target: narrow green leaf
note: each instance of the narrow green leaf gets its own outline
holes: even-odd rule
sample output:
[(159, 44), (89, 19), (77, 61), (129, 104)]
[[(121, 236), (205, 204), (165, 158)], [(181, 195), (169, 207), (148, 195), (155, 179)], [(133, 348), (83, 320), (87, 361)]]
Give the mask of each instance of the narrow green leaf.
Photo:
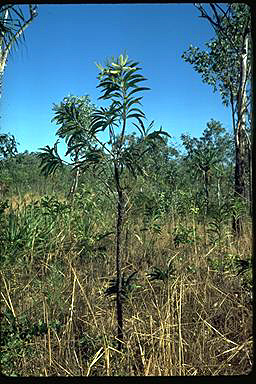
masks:
[(143, 91), (146, 90), (150, 90), (150, 88), (146, 87), (139, 87), (134, 89), (126, 96), (129, 97), (133, 94), (137, 92)]
[(145, 116), (143, 112), (144, 111), (142, 111), (138, 108), (131, 108), (130, 110), (129, 108), (129, 113), (133, 112), (137, 112), (142, 115)]
[(141, 118), (145, 118), (145, 115), (144, 114), (140, 114), (136, 113), (138, 114), (134, 113), (136, 114), (128, 114), (126, 117), (127, 119), (132, 118), (138, 118), (136, 119)]
[(141, 104), (140, 101), (142, 98), (143, 97), (140, 97), (135, 99), (133, 98), (129, 98), (126, 100), (126, 104), (125, 104), (127, 109), (130, 108), (131, 105), (136, 104)]
[(129, 82), (127, 82), (127, 88), (136, 87), (138, 82), (144, 81), (148, 79), (144, 78), (140, 78), (142, 79), (139, 79), (135, 80), (137, 79), (132, 80)]

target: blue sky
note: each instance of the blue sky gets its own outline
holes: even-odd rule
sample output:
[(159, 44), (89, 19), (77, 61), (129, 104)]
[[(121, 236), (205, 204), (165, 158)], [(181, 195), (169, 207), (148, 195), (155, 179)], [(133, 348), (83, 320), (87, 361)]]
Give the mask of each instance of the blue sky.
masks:
[[(53, 103), (57, 103), (70, 94), (78, 96), (89, 94), (93, 103), (99, 106), (104, 104), (98, 98), (100, 94), (97, 77), (98, 71), (95, 62), (104, 63), (107, 57), (116, 56), (125, 50), (130, 58), (141, 63), (142, 73), (148, 80), (142, 85), (150, 87), (151, 91), (145, 91), (142, 103), (148, 122), (155, 121), (155, 129), (162, 127), (174, 137), (173, 142), (179, 142), (181, 133), (187, 133), (199, 137), (211, 118), (221, 121), (226, 129), (231, 130), (231, 115), (229, 110), (222, 105), (220, 95), (213, 92), (211, 87), (202, 83), (201, 78), (194, 70), (192, 66), (182, 60), (181, 55), (192, 44), (204, 49), (204, 43), (214, 37), (214, 32), (207, 21), (199, 17), (199, 11), (191, 4), (157, 4), (105, 4), (39, 5), (37, 17), (25, 32), (25, 43), (20, 44), (10, 57), (5, 71), (3, 95), (1, 102), (1, 133), (12, 133), (20, 144), (18, 148), (19, 152), (27, 150), (31, 152), (47, 145), (52, 146), (57, 139), (55, 135), (57, 127), (51, 120), (54, 116), (52, 109)], [(65, 146), (61, 145), (59, 153), (64, 154)], [(25, 13), (27, 5), (21, 5)], [(134, 132), (134, 126), (129, 130)]]

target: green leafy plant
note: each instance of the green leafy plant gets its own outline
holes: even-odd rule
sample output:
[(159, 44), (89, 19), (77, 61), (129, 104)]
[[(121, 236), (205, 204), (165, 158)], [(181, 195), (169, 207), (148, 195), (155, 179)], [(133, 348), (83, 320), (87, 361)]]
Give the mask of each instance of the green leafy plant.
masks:
[[(150, 88), (137, 85), (141, 82), (147, 80), (139, 72), (139, 63), (128, 59), (127, 55), (120, 55), (117, 59), (113, 58), (109, 59), (105, 66), (96, 64), (100, 72), (98, 78), (102, 94), (99, 99), (111, 100), (109, 107), (95, 108), (90, 117), (90, 124), (85, 126), (83, 122), (78, 120), (75, 105), (72, 114), (66, 112), (66, 117), (70, 123), (70, 132), (73, 128), (74, 124), (84, 131), (78, 148), (86, 148), (80, 162), (73, 165), (83, 172), (92, 167), (102, 181), (116, 198), (116, 261), (117, 289), (116, 294), (117, 322), (119, 345), (120, 350), (122, 346), (123, 334), (122, 289), (122, 283), (121, 270), (122, 266), (121, 247), (121, 238), (124, 219), (125, 203), (126, 175), (130, 174), (134, 177), (144, 172), (140, 161), (155, 143), (158, 140), (163, 140), (162, 135), (169, 136), (165, 131), (160, 130), (149, 133), (153, 123), (146, 129), (143, 122), (145, 116), (142, 110), (138, 107), (142, 98), (139, 93)], [(40, 155), (42, 170), (46, 175), (52, 173), (63, 164), (57, 152), (57, 142), (53, 148), (46, 147)], [(131, 143), (127, 139), (126, 130), (131, 119), (137, 121), (132, 123), (137, 129), (141, 136), (137, 142)], [(108, 130), (109, 140), (105, 143), (99, 138), (99, 133)], [(78, 147), (77, 143), (72, 143), (68, 150), (69, 154)], [(110, 175), (111, 182), (106, 184), (106, 174)]]
[[(26, 314), (21, 314), (17, 319), (9, 309), (5, 309), (2, 314), (1, 325), (1, 364), (2, 372), (9, 376), (19, 376), (18, 368), (19, 366), (19, 362), (24, 356), (31, 357), (35, 355), (37, 352), (30, 347), (31, 341), (34, 337), (43, 337), (48, 331), (48, 327), (46, 323), (41, 320), (32, 324)], [(54, 328), (57, 332), (60, 328), (59, 322), (53, 322), (50, 326)]]
[(0, 216), (3, 214), (6, 209), (10, 207), (9, 202), (10, 201), (6, 200), (4, 201), (0, 201)]
[[(238, 255), (237, 254), (229, 253), (221, 251), (221, 247), (220, 249), (217, 256), (211, 257), (208, 258), (208, 263), (210, 267), (214, 270), (221, 272), (228, 271), (233, 274), (239, 274), (239, 272), (243, 272), (247, 269), (242, 269), (242, 264), (240, 264), (240, 260)], [(241, 266), (241, 270), (239, 270), (239, 266)]]
[[(239, 223), (240, 232), (242, 233), (243, 228), (242, 227), (242, 218), (244, 218), (246, 214), (247, 210), (247, 204), (246, 200), (240, 197), (236, 196), (236, 198), (233, 198), (231, 202), (231, 210), (233, 214), (234, 221), (235, 223)], [(234, 226), (233, 224), (233, 228), (234, 230)]]
[(0, 237), (1, 251), (1, 257), (2, 261), (13, 262), (16, 260), (16, 256), (23, 250), (26, 243), (27, 235), (27, 229), (25, 226), (25, 222), (21, 219), (21, 215), (17, 214), (13, 212), (9, 212), (2, 222), (2, 229)]
[(175, 271), (175, 269), (172, 263), (168, 263), (170, 264), (166, 267), (161, 269), (162, 268), (154, 267), (153, 269), (147, 276), (151, 281), (155, 280), (159, 280), (166, 281), (174, 275)]
[(194, 238), (193, 228), (187, 228), (187, 227), (183, 225), (178, 225), (174, 230), (173, 235), (173, 239), (175, 247), (179, 246), (181, 244), (193, 244)]
[[(135, 271), (126, 278), (123, 274), (122, 278), (122, 282), (121, 297), (122, 301), (123, 301), (128, 298), (128, 297), (135, 289), (139, 287), (138, 285), (134, 283), (135, 275), (139, 272)], [(112, 296), (117, 294), (118, 287), (118, 283), (116, 278), (110, 280), (110, 282), (109, 286), (105, 291), (105, 295), (108, 296)]]
[(230, 217), (230, 213), (229, 208), (226, 204), (224, 204), (214, 210), (211, 215), (212, 217), (207, 230), (208, 234), (209, 234), (210, 242), (218, 245), (221, 246), (229, 233), (227, 229), (227, 225)]

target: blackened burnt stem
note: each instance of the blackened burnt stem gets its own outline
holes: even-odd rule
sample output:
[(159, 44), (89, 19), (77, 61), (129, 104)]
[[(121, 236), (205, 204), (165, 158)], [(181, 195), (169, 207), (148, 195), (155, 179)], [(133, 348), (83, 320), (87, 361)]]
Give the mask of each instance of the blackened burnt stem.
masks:
[(116, 303), (117, 317), (118, 331), (117, 333), (119, 341), (118, 342), (118, 350), (122, 350), (123, 332), (123, 322), (122, 301), (121, 293), (122, 289), (122, 280), (121, 271), (122, 267), (121, 244), (121, 239), (123, 219), (124, 202), (123, 197), (123, 193), (122, 189), (120, 185), (120, 176), (118, 166), (115, 162), (114, 168), (118, 199), (117, 204), (117, 211), (116, 234), (116, 261), (117, 283), (117, 290)]
[(126, 95), (126, 90), (125, 86), (122, 86), (123, 105), (122, 120), (123, 121), (121, 134), (120, 136), (120, 140), (118, 144), (118, 153), (116, 162), (114, 164), (114, 171), (116, 188), (118, 200), (117, 203), (117, 212), (116, 235), (116, 261), (117, 283), (116, 309), (117, 310), (118, 340), (118, 349), (120, 352), (122, 348), (123, 334), (123, 321), (122, 298), (122, 274), (121, 276), (122, 268), (122, 261), (121, 246), (122, 230), (124, 211), (124, 200), (123, 191), (122, 187), (120, 183), (120, 179), (122, 171), (122, 167), (120, 167), (119, 159), (118, 159), (121, 154), (124, 143), (125, 136), (126, 122), (126, 113), (127, 115), (125, 99)]

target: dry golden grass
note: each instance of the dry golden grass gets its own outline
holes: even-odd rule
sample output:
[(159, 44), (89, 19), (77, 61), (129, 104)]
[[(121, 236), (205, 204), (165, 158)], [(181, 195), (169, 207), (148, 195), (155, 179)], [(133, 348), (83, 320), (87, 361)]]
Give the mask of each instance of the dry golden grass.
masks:
[[(73, 243), (68, 250), (63, 246), (54, 254), (46, 253), (43, 258), (35, 260), (33, 266), (29, 271), (17, 264), (2, 271), (3, 286), (2, 295), (4, 309), (8, 308), (18, 319), (22, 313), (26, 315), (32, 325), (40, 320), (50, 326), (43, 336), (32, 337), (26, 346), (31, 348), (31, 353), (22, 353), (15, 363), (15, 372), (22, 376), (32, 375), (41, 376), (91, 376), (95, 375), (112, 376), (163, 376), (230, 375), (248, 374), (252, 367), (252, 304), (249, 291), (242, 286), (242, 278), (233, 271), (222, 271), (209, 267), (208, 257), (220, 257), (223, 251), (220, 247), (212, 246), (204, 247), (199, 241), (197, 246), (185, 244), (175, 248), (172, 237), (172, 224), (167, 223), (158, 234), (151, 230), (141, 236), (136, 227), (130, 230), (129, 243), (124, 251), (123, 269), (126, 275), (136, 270), (138, 271), (137, 283), (138, 287), (124, 305), (124, 347), (121, 353), (116, 348), (116, 329), (115, 302), (104, 295), (108, 279), (114, 276), (114, 247), (109, 241), (107, 251), (103, 254), (96, 251), (91, 257), (81, 259), (73, 237)], [(232, 254), (239, 254), (242, 259), (251, 256), (249, 227), (244, 237), (225, 246), (225, 252)], [(153, 266), (164, 267), (171, 258), (176, 273), (167, 281), (150, 281), (146, 275)], [(61, 327), (57, 330), (49, 325), (58, 320)]]
[(23, 196), (12, 196), (9, 200), (9, 202), (10, 208), (6, 209), (5, 212), (8, 213), (10, 209), (16, 210), (20, 210), (27, 206), (30, 203), (40, 198), (41, 197), (34, 195), (36, 194), (29, 193), (27, 193)]
[[(30, 192), (32, 193), (25, 193), (23, 196), (19, 195), (21, 196), (14, 195), (8, 199), (10, 207), (5, 210), (5, 213), (7, 213), (11, 210), (9, 209), (16, 210), (21, 210), (23, 209), (31, 203), (36, 202), (34, 201), (40, 200), (42, 196), (39, 194), (34, 193)], [(64, 196), (58, 196), (58, 201), (63, 202), (67, 200)]]

